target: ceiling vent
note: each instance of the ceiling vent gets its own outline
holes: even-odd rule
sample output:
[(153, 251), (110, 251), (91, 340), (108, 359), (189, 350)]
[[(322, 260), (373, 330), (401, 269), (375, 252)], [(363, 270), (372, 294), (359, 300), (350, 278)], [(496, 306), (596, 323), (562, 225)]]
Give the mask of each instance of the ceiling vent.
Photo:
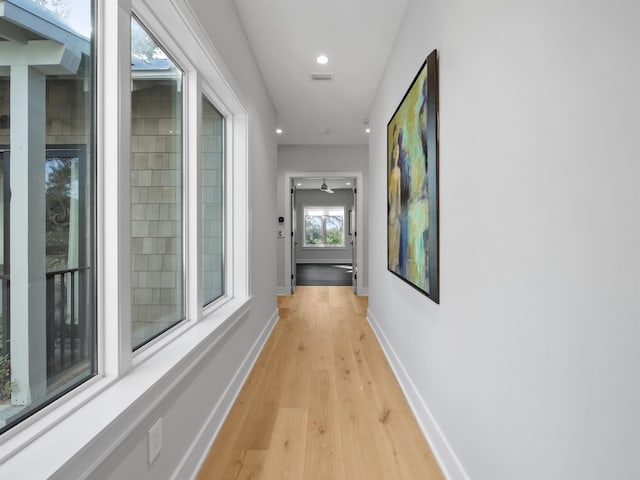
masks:
[(310, 78), (314, 81), (329, 81), (333, 79), (333, 74), (331, 73), (312, 73)]

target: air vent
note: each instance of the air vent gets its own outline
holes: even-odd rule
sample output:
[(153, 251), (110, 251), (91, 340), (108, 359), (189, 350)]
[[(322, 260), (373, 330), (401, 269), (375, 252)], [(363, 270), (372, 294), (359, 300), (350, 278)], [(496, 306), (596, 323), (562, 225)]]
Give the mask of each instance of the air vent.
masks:
[(311, 79), (315, 81), (329, 81), (333, 79), (333, 74), (331, 73), (312, 73), (311, 75)]

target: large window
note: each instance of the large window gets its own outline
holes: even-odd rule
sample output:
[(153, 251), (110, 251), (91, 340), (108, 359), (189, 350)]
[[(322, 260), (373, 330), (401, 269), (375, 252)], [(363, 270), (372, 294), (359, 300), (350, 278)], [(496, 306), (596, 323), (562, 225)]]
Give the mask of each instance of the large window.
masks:
[(329, 207), (317, 206), (304, 207), (304, 247), (326, 247), (331, 248), (340, 247), (344, 247), (344, 242), (345, 208), (342, 206), (333, 206)]
[(142, 25), (133, 16), (131, 21), (132, 107), (132, 170), (131, 174), (132, 222), (132, 346), (136, 349), (185, 318), (184, 266), (182, 129), (183, 125), (183, 73)]
[(202, 260), (203, 272), (203, 297), (205, 306), (220, 297), (224, 293), (223, 256), (224, 207), (223, 200), (224, 171), (223, 132), (224, 121), (222, 116), (204, 96), (202, 102), (202, 228), (203, 254)]
[[(94, 223), (95, 192), (93, 43), (90, 39), (93, 26), (91, 0), (75, 0), (73, 18), (50, 2), (32, 0), (5, 6), (2, 26), (12, 33), (1, 42), (6, 55), (0, 56), (0, 89), (0, 430), (1, 433), (79, 384), (96, 374), (95, 245)], [(37, 39), (35, 43), (19, 41), (20, 38)]]
[[(247, 113), (218, 70), (199, 65), (205, 48), (183, 18), (176, 14), (177, 27), (158, 20), (148, 2), (100, 2), (101, 15), (95, 16), (94, 0), (0, 0), (0, 435), (0, 462), (13, 462), (12, 452), (41, 445), (30, 440), (48, 434), (77, 446), (87, 436), (70, 435), (63, 418), (96, 410), (95, 418), (113, 414), (112, 423), (123, 411), (106, 411), (97, 404), (113, 382), (126, 405), (148, 405), (152, 390), (136, 380), (123, 387), (118, 378), (138, 375), (167, 388), (168, 370), (182, 368), (191, 352), (202, 352), (209, 340), (226, 332), (219, 325), (248, 303), (247, 224)], [(225, 246), (232, 234), (235, 240), (229, 263), (237, 266), (233, 278), (225, 269)], [(86, 422), (87, 431), (98, 439), (101, 422)], [(233, 138), (238, 147), (226, 152), (225, 137)], [(233, 155), (233, 169), (225, 170), (226, 155)], [(123, 9), (135, 9), (130, 19), (121, 15)], [(55, 456), (33, 455), (55, 464)], [(178, 39), (170, 34), (174, 26), (183, 35)], [(29, 417), (19, 430), (7, 431)], [(202, 317), (211, 320), (191, 329)], [(225, 232), (228, 218), (232, 233)]]

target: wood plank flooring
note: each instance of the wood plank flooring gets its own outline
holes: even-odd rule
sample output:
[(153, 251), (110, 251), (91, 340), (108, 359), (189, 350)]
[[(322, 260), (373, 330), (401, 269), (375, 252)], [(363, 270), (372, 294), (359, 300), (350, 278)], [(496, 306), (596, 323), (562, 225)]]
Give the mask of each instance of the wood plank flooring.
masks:
[(317, 287), (298, 287), (295, 296), (278, 298), (280, 319), (266, 344), (208, 456), (199, 475), (198, 480), (307, 480), (428, 480), (444, 478), (422, 434), (366, 318), (367, 298), (352, 295), (351, 287)]

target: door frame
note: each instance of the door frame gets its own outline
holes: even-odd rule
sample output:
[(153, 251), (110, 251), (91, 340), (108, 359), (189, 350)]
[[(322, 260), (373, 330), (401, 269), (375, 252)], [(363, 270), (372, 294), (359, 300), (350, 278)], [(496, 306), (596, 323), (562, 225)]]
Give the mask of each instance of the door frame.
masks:
[(363, 269), (363, 245), (365, 238), (363, 226), (364, 208), (363, 194), (364, 190), (363, 179), (363, 172), (359, 171), (351, 171), (347, 172), (337, 171), (308, 171), (304, 172), (286, 171), (284, 184), (286, 189), (285, 196), (285, 234), (284, 257), (285, 291), (290, 293), (292, 288), (291, 277), (293, 270), (291, 254), (292, 242), (291, 232), (292, 227), (291, 220), (291, 211), (292, 207), (290, 190), (293, 178), (318, 178), (341, 177), (352, 177), (356, 179), (356, 197), (357, 201), (355, 214), (356, 218), (356, 229), (357, 235), (355, 236), (357, 243), (357, 257), (354, 261), (358, 270), (357, 295), (363, 295), (366, 290), (362, 284), (363, 277), (362, 273), (367, 269)]
[[(289, 218), (289, 223), (290, 227), (286, 234), (290, 241), (290, 249), (288, 253), (290, 260), (290, 264), (297, 265), (296, 258), (296, 247), (297, 225), (296, 194), (297, 187), (294, 184), (294, 178), (291, 178), (289, 186), (290, 188), (290, 193), (289, 197), (290, 201)], [(292, 268), (289, 276), (287, 277), (290, 283), (289, 294), (294, 295), (297, 282), (297, 273), (296, 268)]]

